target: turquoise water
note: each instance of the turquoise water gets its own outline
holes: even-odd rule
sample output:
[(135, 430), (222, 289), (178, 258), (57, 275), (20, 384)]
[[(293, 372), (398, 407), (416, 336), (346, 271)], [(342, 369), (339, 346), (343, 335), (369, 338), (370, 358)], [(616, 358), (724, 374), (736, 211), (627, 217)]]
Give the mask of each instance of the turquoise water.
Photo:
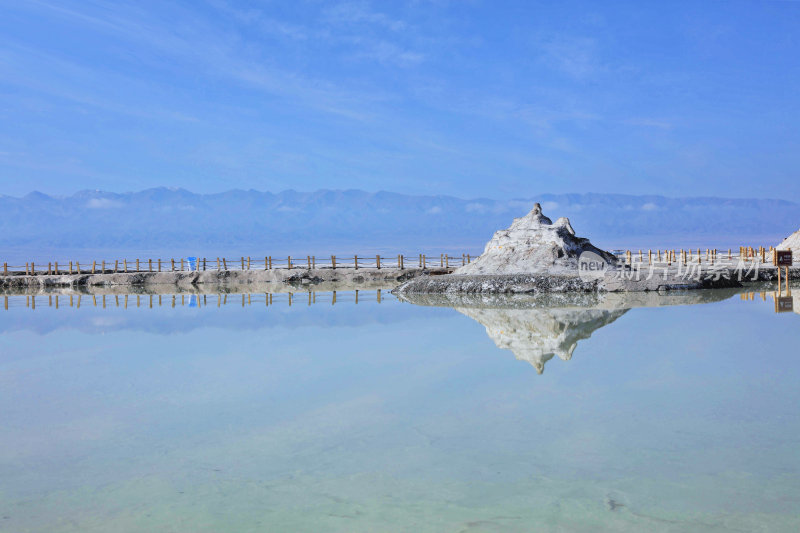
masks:
[[(316, 294), (310, 307), (306, 295), (296, 295), (290, 308), (286, 295), (276, 295), (269, 307), (263, 295), (229, 295), (225, 306), (210, 295), (200, 307), (171, 306), (171, 297), (150, 309), (147, 295), (125, 309), (109, 296), (105, 310), (85, 296), (79, 310), (61, 296), (58, 310), (46, 296), (37, 297), (34, 311), (17, 295), (0, 314), (0, 532), (132, 531), (797, 531), (800, 527), (800, 315), (774, 312), (773, 300), (731, 298), (708, 304), (641, 308), (591, 315), (568, 327), (543, 309), (488, 312), (404, 304), (388, 294), (362, 293), (357, 306), (351, 293)], [(572, 349), (549, 359), (540, 347), (573, 345)]]

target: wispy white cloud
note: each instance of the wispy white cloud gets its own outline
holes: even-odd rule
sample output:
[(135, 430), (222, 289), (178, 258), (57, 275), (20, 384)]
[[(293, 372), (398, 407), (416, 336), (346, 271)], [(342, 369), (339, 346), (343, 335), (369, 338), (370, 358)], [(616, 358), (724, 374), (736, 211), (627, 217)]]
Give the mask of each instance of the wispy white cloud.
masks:
[(92, 198), (87, 202), (86, 207), (92, 209), (106, 209), (119, 208), (123, 206), (122, 202), (115, 201), (111, 199), (105, 198)]
[(360, 24), (365, 23), (398, 32), (406, 30), (408, 26), (404, 21), (390, 17), (384, 13), (373, 10), (367, 2), (361, 1), (344, 1), (336, 4), (326, 9), (324, 13), (327, 20), (335, 24)]
[(587, 78), (598, 72), (602, 68), (596, 52), (597, 42), (593, 38), (557, 36), (544, 40), (540, 44), (544, 61), (551, 66), (565, 73), (574, 78), (581, 79)]
[(662, 129), (667, 130), (672, 129), (673, 125), (670, 121), (656, 119), (643, 117), (638, 118), (633, 118), (624, 120), (623, 123), (628, 125), (645, 127), (650, 128)]

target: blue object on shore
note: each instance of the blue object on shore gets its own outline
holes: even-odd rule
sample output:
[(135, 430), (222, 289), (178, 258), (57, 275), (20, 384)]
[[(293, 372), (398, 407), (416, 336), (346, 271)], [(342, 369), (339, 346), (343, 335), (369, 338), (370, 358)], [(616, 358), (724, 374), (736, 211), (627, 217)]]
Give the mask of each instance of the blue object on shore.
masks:
[(192, 271), (196, 271), (197, 269), (197, 258), (195, 257), (187, 257), (187, 259), (189, 266), (189, 270)]

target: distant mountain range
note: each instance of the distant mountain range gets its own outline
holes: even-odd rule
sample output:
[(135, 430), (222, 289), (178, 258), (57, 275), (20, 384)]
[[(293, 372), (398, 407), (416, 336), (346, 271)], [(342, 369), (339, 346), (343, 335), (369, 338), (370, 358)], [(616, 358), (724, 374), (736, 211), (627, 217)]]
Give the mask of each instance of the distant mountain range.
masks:
[(386, 253), (479, 253), (494, 231), (508, 226), (513, 218), (525, 215), (536, 201), (541, 202), (545, 214), (552, 218), (568, 216), (577, 233), (606, 248), (708, 247), (735, 248), (742, 244), (775, 244), (800, 227), (800, 204), (783, 200), (700, 197), (673, 198), (611, 194), (544, 194), (534, 197), (501, 201), (482, 198), (464, 199), (447, 196), (419, 196), (355, 190), (285, 191), (277, 193), (237, 190), (214, 194), (196, 194), (183, 189), (158, 188), (129, 193), (82, 191), (64, 198), (34, 192), (22, 197), (0, 196), (0, 262), (5, 257), (49, 257), (59, 253), (80, 254), (79, 258), (123, 251), (156, 256), (223, 255)]

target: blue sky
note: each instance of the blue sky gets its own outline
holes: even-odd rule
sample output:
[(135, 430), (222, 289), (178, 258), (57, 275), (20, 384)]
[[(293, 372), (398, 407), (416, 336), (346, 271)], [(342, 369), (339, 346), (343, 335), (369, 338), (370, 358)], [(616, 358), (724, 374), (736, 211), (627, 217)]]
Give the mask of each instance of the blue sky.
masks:
[(618, 192), (800, 199), (800, 99), (800, 2), (571, 2), (429, 1), (387, 2), (351, 1), (235, 2), (231, 0), (131, 2), (0, 0), (0, 194), (22, 195), (34, 189), (59, 195), (94, 188), (121, 192), (163, 185), (210, 193), (237, 187), (263, 190), (343, 188), (494, 198), (524, 197), (543, 192)]

